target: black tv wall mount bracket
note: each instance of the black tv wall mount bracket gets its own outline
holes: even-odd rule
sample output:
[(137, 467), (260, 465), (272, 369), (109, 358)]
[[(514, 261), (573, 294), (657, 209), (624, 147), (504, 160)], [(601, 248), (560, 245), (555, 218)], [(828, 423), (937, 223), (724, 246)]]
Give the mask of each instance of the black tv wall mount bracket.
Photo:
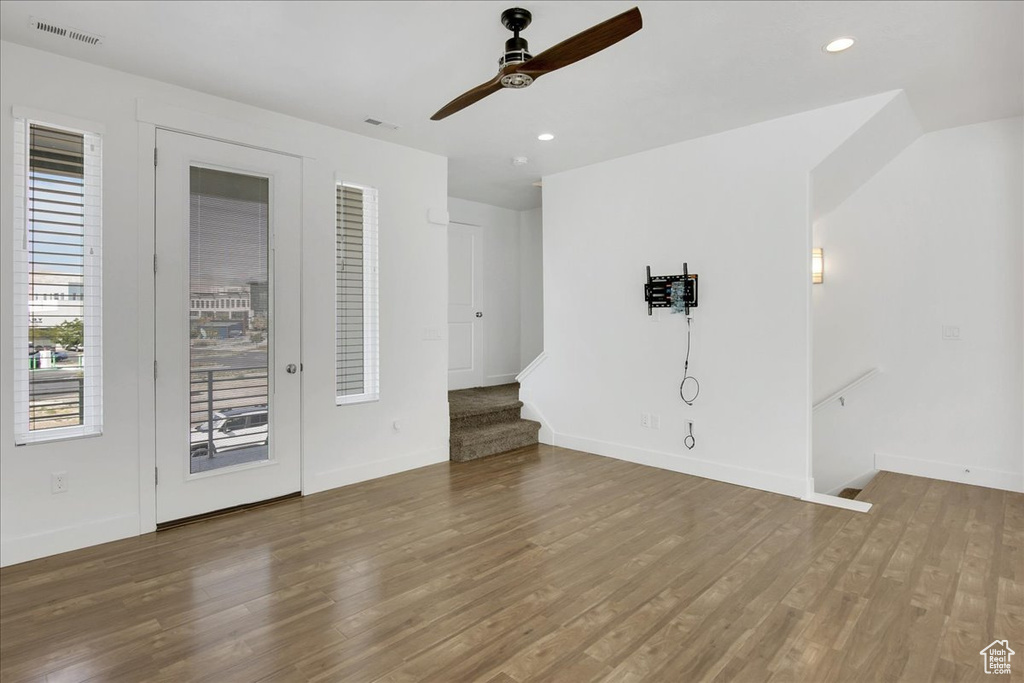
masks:
[(666, 275), (652, 276), (650, 266), (646, 267), (647, 281), (644, 287), (645, 300), (648, 306), (648, 316), (653, 315), (653, 308), (673, 308), (675, 312), (682, 312), (688, 316), (690, 309), (698, 307), (698, 275), (689, 273), (687, 263), (683, 262), (683, 275)]

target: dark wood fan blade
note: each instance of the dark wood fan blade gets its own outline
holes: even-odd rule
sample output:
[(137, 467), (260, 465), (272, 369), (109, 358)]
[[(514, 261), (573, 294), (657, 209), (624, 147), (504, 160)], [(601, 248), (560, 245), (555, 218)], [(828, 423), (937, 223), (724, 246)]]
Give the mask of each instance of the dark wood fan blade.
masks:
[(628, 37), (642, 28), (642, 17), (638, 8), (634, 8), (594, 26), (571, 37), (544, 51), (521, 65), (518, 70), (535, 78), (546, 73), (562, 68), (594, 54)]
[(436, 112), (431, 118), (431, 120), (437, 121), (445, 118), (453, 114), (495, 92), (502, 89), (500, 81), (502, 75), (500, 72), (494, 79), (478, 86), (457, 97)]

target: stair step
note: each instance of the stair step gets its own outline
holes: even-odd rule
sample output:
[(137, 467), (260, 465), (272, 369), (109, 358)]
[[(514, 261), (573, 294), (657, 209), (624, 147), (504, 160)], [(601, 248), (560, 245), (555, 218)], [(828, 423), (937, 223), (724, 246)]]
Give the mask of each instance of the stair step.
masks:
[(460, 445), (465, 445), (502, 438), (519, 433), (539, 430), (541, 424), (531, 420), (519, 419), (513, 422), (507, 422), (493, 425), (477, 426), (461, 430), (453, 430), (450, 435), (450, 440)]
[(523, 404), (519, 400), (519, 383), (452, 391), (448, 393), (450, 419), (454, 420), (488, 413), (513, 407), (519, 407)]
[(452, 432), (450, 438), (450, 458), (454, 461), (467, 461), (513, 450), (538, 443), (537, 435), (541, 424), (531, 420), (520, 419), (512, 422), (473, 427)]
[(518, 421), (521, 417), (521, 411), (523, 404), (520, 400), (510, 404), (492, 407), (487, 409), (470, 413), (464, 412), (458, 416), (450, 415), (451, 433), (468, 429)]

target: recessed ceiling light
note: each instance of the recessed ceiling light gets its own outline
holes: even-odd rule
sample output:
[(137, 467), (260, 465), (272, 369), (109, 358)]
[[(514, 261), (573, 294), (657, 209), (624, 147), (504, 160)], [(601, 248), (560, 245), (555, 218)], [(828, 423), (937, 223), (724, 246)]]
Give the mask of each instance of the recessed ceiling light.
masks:
[(555, 136), (550, 133), (543, 133), (538, 136), (537, 140), (544, 141), (548, 141), (553, 140)]
[(828, 53), (838, 53), (846, 50), (853, 46), (856, 40), (852, 37), (841, 37), (831, 41), (823, 47), (823, 50)]

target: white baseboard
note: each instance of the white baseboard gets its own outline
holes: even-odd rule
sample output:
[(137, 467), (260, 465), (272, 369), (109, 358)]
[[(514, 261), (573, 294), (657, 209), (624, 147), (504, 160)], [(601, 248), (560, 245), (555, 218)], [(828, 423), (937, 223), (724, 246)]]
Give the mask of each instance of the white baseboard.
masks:
[(808, 483), (805, 478), (790, 478), (771, 473), (702, 460), (678, 454), (643, 449), (625, 445), (561, 434), (554, 434), (553, 445), (687, 474), (794, 497), (801, 498), (807, 494)]
[(512, 383), (516, 381), (517, 373), (507, 373), (498, 375), (488, 376), (484, 378), (483, 386), (494, 386)]
[(825, 495), (835, 496), (842, 491), (847, 488), (863, 489), (874, 477), (879, 470), (873, 468), (871, 471), (854, 478), (843, 484), (827, 491)]
[(548, 421), (536, 406), (532, 403), (524, 400), (520, 415), (525, 419), (533, 420), (540, 423), (541, 427), (538, 434), (538, 441), (543, 444), (550, 445), (554, 445), (554, 434)]
[(138, 514), (133, 514), (107, 518), (21, 537), (0, 539), (0, 566), (6, 566), (130, 537), (138, 536), (140, 532), (140, 522)]
[(970, 484), (990, 488), (1016, 492), (1024, 492), (1024, 474), (1007, 471), (982, 468), (970, 465), (939, 462), (881, 453), (875, 453), (875, 468), (880, 470), (960, 483)]
[(421, 467), (449, 461), (449, 448), (447, 444), (445, 446), (404, 455), (356, 464), (312, 475), (305, 483), (302, 495), (308, 495)]
[(801, 499), (807, 502), (861, 512), (867, 512), (871, 509), (872, 504), (867, 502), (842, 498), (833, 495), (816, 493), (810, 493)]

